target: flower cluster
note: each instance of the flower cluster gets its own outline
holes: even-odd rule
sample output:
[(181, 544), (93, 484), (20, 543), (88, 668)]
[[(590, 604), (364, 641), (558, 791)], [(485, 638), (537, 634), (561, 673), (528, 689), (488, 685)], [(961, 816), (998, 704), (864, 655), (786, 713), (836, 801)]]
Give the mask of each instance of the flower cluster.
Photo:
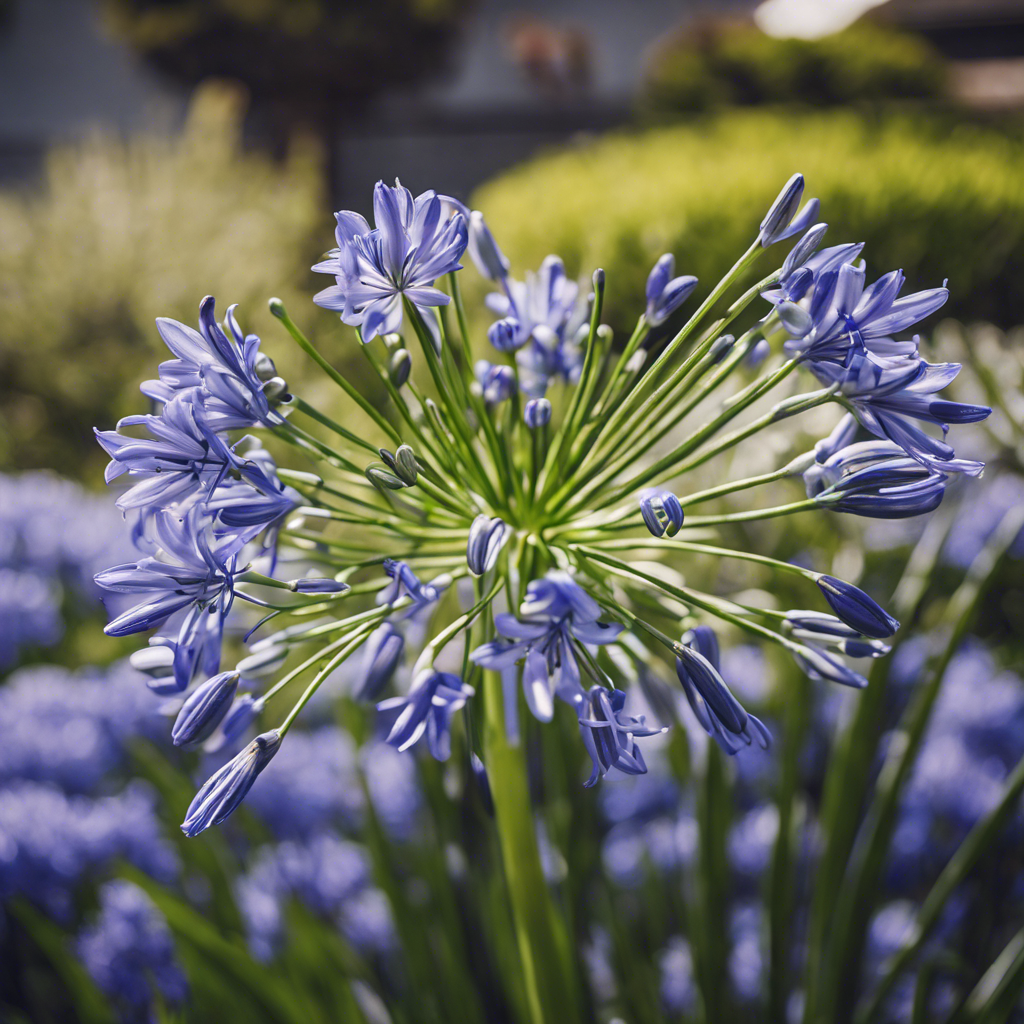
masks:
[[(98, 439), (112, 458), (107, 479), (129, 478), (119, 506), (139, 510), (138, 535), (151, 554), (98, 575), (100, 585), (136, 599), (106, 627), (113, 635), (159, 630), (136, 660), (157, 692), (183, 700), (172, 736), (184, 746), (237, 740), (292, 692), (292, 707), (208, 779), (191, 805), (182, 828), (190, 836), (229, 817), (282, 746), (296, 718), (323, 683), (351, 664), (349, 698), (375, 701), (392, 684), (399, 690), (377, 704), (389, 744), (403, 751), (421, 742), (440, 760), (457, 751), (477, 774), (492, 756), (477, 737), (515, 731), (518, 679), (534, 719), (571, 714), (592, 764), (588, 787), (607, 774), (645, 774), (644, 743), (658, 731), (628, 709), (631, 678), (646, 691), (658, 662), (674, 672), (693, 718), (728, 754), (771, 743), (768, 729), (732, 694), (712, 622), (782, 647), (811, 678), (861, 688), (866, 679), (845, 660), (882, 657), (899, 623), (854, 583), (731, 544), (733, 525), (824, 510), (898, 519), (933, 510), (953, 475), (980, 473), (981, 464), (958, 458), (944, 437), (949, 424), (983, 419), (988, 410), (935, 397), (959, 368), (923, 360), (919, 342), (895, 337), (941, 306), (944, 287), (900, 298), (903, 276), (896, 270), (867, 287), (857, 243), (819, 250), (826, 228), (795, 174), (766, 215), (751, 246), (673, 335), (669, 329), (699, 285), (664, 255), (650, 273), (645, 306), (630, 337), (619, 345), (601, 319), (607, 283), (603, 270), (577, 282), (554, 255), (520, 281), (479, 213), (446, 196), (377, 184), (373, 200), (375, 227), (350, 210), (337, 213), (337, 248), (313, 268), (336, 279), (316, 300), (354, 328), (389, 400), (375, 405), (318, 351), (276, 299), (270, 307), (293, 339), (368, 420), (372, 441), (289, 392), (253, 337), (241, 334), (232, 309), (222, 330), (204, 299), (199, 332), (162, 320), (158, 329), (175, 356), (143, 390), (162, 405), (157, 415), (130, 417)], [(773, 425), (832, 402), (845, 414), (829, 438), (757, 477), (714, 482), (698, 470)], [(795, 576), (818, 607), (787, 610), (754, 606), (694, 586), (667, 562), (686, 555), (745, 561)], [(459, 284), (460, 259), (465, 253), (494, 285), (489, 359), (476, 360)], [(267, 609), (233, 670), (220, 666), (225, 619), (236, 598)], [(775, 506), (756, 501), (736, 512), (733, 496), (801, 476), (808, 497)], [(279, 470), (260, 443), (233, 433), (254, 429), (312, 462), (308, 470)], [(741, 284), (756, 261), (790, 236), (798, 239), (781, 266), (753, 288)], [(453, 728), (482, 687), (485, 729)], [(820, 388), (805, 393), (792, 388), (804, 369)], [(759, 320), (751, 307), (762, 293), (772, 306)], [(298, 579), (276, 570), (284, 564), (304, 566)]]

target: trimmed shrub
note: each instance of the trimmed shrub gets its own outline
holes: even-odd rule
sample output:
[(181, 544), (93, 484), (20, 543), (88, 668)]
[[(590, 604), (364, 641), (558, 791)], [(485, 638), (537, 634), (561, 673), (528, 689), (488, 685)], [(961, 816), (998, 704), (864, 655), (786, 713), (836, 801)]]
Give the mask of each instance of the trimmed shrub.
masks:
[(893, 99), (933, 98), (942, 94), (946, 71), (942, 56), (920, 37), (862, 21), (837, 34), (813, 40), (771, 38), (747, 22), (715, 21), (673, 33), (655, 48), (647, 64), (641, 95), (641, 108), (652, 115), (661, 116), (706, 110), (718, 106), (792, 102), (820, 106)]
[[(472, 200), (483, 211), (518, 274), (537, 265), (551, 251), (563, 256), (571, 273), (591, 270), (600, 257), (609, 276), (608, 321), (618, 330), (629, 329), (643, 306), (644, 283), (650, 267), (662, 252), (675, 252), (677, 273), (695, 273), (707, 288), (727, 270), (735, 256), (754, 238), (761, 218), (782, 184), (798, 169), (807, 176), (807, 195), (821, 197), (823, 219), (830, 224), (825, 244), (862, 239), (870, 277), (900, 267), (908, 277), (907, 290), (938, 285), (948, 276), (952, 294), (947, 313), (964, 318), (987, 318), (1005, 324), (1024, 322), (1024, 175), (1024, 143), (1022, 138), (971, 125), (897, 115), (866, 117), (851, 110), (801, 114), (767, 109), (735, 111), (683, 125), (640, 132), (623, 132), (545, 154), (483, 186)], [(786, 245), (771, 262), (778, 266)], [(769, 259), (758, 265), (767, 274)]]

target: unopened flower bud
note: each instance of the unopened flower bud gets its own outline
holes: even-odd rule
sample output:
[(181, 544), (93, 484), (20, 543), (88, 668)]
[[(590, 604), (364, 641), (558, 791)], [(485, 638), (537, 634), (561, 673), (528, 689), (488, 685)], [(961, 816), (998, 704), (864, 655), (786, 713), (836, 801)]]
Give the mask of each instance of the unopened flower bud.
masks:
[(288, 391), (288, 386), (286, 381), (280, 377), (273, 377), (264, 385), (263, 392), (268, 401), (287, 402), (291, 397)]
[(470, 212), (468, 220), (468, 251), (475, 265), (482, 275), (490, 280), (497, 281), (506, 277), (510, 266), (509, 262), (498, 246), (480, 211), (475, 210)]
[(409, 486), (413, 486), (417, 480), (419, 467), (413, 450), (408, 444), (403, 444), (396, 450), (394, 462), (394, 469), (397, 475)]
[(254, 370), (257, 377), (264, 382), (268, 382), (277, 375), (276, 367), (271, 357), (264, 353), (259, 353), (256, 357), (254, 364)]
[(379, 489), (392, 490), (402, 490), (406, 485), (399, 477), (386, 466), (381, 464), (373, 464), (364, 471), (371, 484)]
[(229, 709), (237, 688), (239, 676), (237, 671), (220, 673), (200, 684), (188, 697), (180, 710), (172, 730), (172, 742), (178, 747), (192, 747), (204, 741), (213, 733)]
[(474, 576), (482, 576), (494, 566), (500, 551), (511, 532), (505, 522), (499, 518), (490, 518), (482, 514), (477, 516), (470, 528), (467, 546), (467, 563)]
[(396, 389), (402, 388), (407, 382), (411, 373), (412, 361), (409, 351), (403, 347), (394, 351), (389, 359), (388, 374), (391, 381)]
[(524, 420), (528, 428), (532, 430), (546, 425), (550, 421), (552, 409), (550, 401), (546, 398), (530, 399), (526, 404), (524, 410)]
[(287, 582), (289, 589), (295, 592), (303, 594), (334, 594), (343, 593), (351, 589), (349, 584), (333, 579), (318, 577), (307, 577)]

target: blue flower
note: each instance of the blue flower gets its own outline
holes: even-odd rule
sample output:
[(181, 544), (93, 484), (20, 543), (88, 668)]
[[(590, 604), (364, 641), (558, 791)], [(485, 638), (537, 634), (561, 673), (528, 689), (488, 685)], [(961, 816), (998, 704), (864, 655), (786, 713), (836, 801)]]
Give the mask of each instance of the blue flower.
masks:
[(684, 513), (677, 496), (668, 491), (648, 490), (643, 493), (640, 498), (641, 515), (648, 530), (654, 537), (674, 536), (683, 525)]
[(512, 531), (501, 518), (490, 518), (481, 514), (475, 518), (470, 528), (467, 545), (467, 563), (473, 576), (482, 576), (493, 567), (502, 548)]
[(689, 275), (673, 278), (675, 261), (673, 254), (663, 254), (655, 264), (648, 277), (646, 287), (647, 306), (645, 316), (649, 325), (653, 327), (664, 323), (678, 307), (683, 304), (698, 284), (697, 278)]
[(377, 709), (383, 712), (399, 712), (385, 742), (404, 752), (425, 736), (432, 756), (439, 761), (447, 760), (450, 755), (450, 728), (453, 715), (462, 708), (475, 691), (458, 677), (452, 674), (426, 669), (417, 676), (407, 696), (391, 698), (379, 703)]
[(701, 727), (714, 738), (726, 753), (735, 754), (743, 744), (750, 746), (755, 739), (766, 750), (771, 741), (771, 735), (760, 720), (746, 712), (729, 690), (719, 671), (719, 648), (716, 635), (710, 627), (699, 626), (682, 636), (683, 653), (676, 658), (676, 670), (688, 702)]
[(891, 636), (899, 629), (899, 622), (891, 616), (869, 596), (854, 585), (825, 574), (818, 576), (816, 583), (836, 615), (845, 623), (858, 632), (869, 637), (883, 639)]
[(580, 683), (580, 671), (575, 648), (575, 644), (607, 644), (613, 642), (623, 629), (622, 625), (599, 621), (600, 607), (565, 571), (550, 571), (545, 578), (530, 582), (518, 618), (505, 612), (495, 615), (495, 624), (499, 633), (512, 641), (496, 641), (482, 645), (471, 654), (472, 660), (486, 668), (496, 670), (510, 668), (524, 658), (523, 683), (527, 702), (533, 714), (541, 721), (551, 721), (554, 712), (553, 697), (558, 696), (575, 707), (578, 698), (587, 696)]
[[(762, 297), (776, 305), (785, 302), (796, 303), (805, 298), (815, 287), (818, 281), (844, 264), (852, 263), (864, 248), (864, 243), (848, 243), (827, 248), (811, 255), (823, 236), (827, 225), (820, 224), (811, 228), (789, 253), (783, 264), (777, 284), (761, 293)], [(834, 277), (828, 277), (829, 284), (821, 291), (822, 298), (830, 293), (829, 289), (834, 283)]]
[(394, 189), (379, 181), (374, 188), (374, 214), (376, 226), (372, 231), (363, 216), (347, 210), (336, 213), (338, 249), (332, 250), (328, 259), (315, 265), (313, 271), (335, 275), (336, 284), (319, 292), (313, 300), (320, 306), (339, 312), (344, 323), (360, 327), (364, 344), (377, 336), (397, 331), (403, 322), (403, 296), (424, 313), (427, 308), (449, 304), (449, 296), (433, 286), (439, 278), (461, 268), (459, 261), (467, 245), (467, 224), (460, 212), (445, 220), (442, 199), (430, 190), (415, 198), (397, 180)]
[(471, 258), (482, 275), (490, 280), (497, 281), (504, 279), (507, 275), (510, 265), (508, 260), (501, 250), (493, 236), (481, 212), (475, 210), (470, 212), (468, 219), (468, 250)]
[[(104, 475), (108, 484), (125, 473), (139, 481), (117, 498), (116, 505), (123, 510), (144, 508), (160, 509), (185, 500), (198, 493), (208, 493), (214, 489), (237, 461), (225, 441), (209, 424), (203, 403), (201, 389), (193, 388), (178, 394), (165, 405), (161, 415), (133, 415), (120, 420), (116, 431), (95, 431), (98, 442), (111, 458)], [(139, 439), (121, 433), (122, 427), (144, 426), (152, 439)]]
[(235, 317), (236, 304), (228, 308), (225, 323), (230, 339), (215, 319), (215, 298), (206, 295), (200, 306), (199, 332), (177, 321), (162, 317), (156, 320), (158, 331), (175, 358), (159, 365), (159, 379), (144, 382), (140, 387), (144, 395), (165, 404), (182, 392), (201, 385), (206, 391), (205, 405), (209, 422), (215, 430), (246, 428), (270, 419), (269, 402), (264, 392), (268, 381), (274, 378), (276, 371), (270, 358), (259, 353), (260, 339), (255, 335), (243, 335)]
[(198, 685), (186, 699), (178, 714), (172, 730), (172, 742), (177, 746), (189, 748), (197, 746), (211, 736), (227, 713), (235, 695), (240, 677), (238, 671), (220, 673)]
[(534, 430), (547, 425), (550, 421), (552, 409), (550, 401), (545, 398), (537, 398), (528, 400), (524, 408), (524, 422), (529, 429)]
[(900, 446), (888, 441), (872, 441), (846, 445), (821, 462), (816, 462), (803, 475), (808, 495), (834, 511), (881, 519), (895, 519), (911, 517), (933, 511), (941, 503), (949, 477), (908, 456)]
[(878, 357), (864, 351), (851, 351), (844, 365), (830, 361), (812, 364), (813, 373), (825, 384), (838, 386), (842, 401), (853, 413), (862, 426), (877, 437), (890, 440), (927, 468), (939, 473), (960, 472), (976, 477), (984, 469), (983, 463), (956, 458), (954, 449), (943, 441), (924, 432), (914, 421), (936, 424), (946, 433), (950, 423), (974, 423), (985, 419), (991, 412), (990, 408), (938, 399), (932, 396), (952, 381), (961, 367), (955, 363), (930, 364), (922, 360), (896, 357)]
[(378, 604), (393, 604), (401, 598), (407, 596), (412, 599), (412, 607), (406, 614), (410, 616), (423, 612), (436, 602), (449, 582), (448, 577), (439, 577), (429, 584), (422, 583), (406, 562), (386, 559), (383, 564), (383, 568), (392, 581), (379, 592), (376, 599)]
[(403, 656), (405, 643), (402, 634), (389, 622), (385, 622), (371, 633), (363, 646), (362, 662), (360, 672), (353, 686), (352, 695), (354, 699), (364, 701), (374, 700), (391, 679)]
[(209, 827), (223, 822), (240, 804), (259, 775), (278, 751), (281, 744), (281, 736), (277, 730), (272, 730), (258, 736), (241, 752), (211, 776), (198, 792), (191, 803), (180, 829), (186, 836), (195, 837)]
[(566, 276), (562, 259), (548, 255), (536, 273), (528, 273), (525, 283), (509, 278), (503, 279), (504, 293), (492, 293), (486, 299), (489, 308), (507, 322), (499, 339), (505, 350), (515, 349), (522, 389), (532, 398), (542, 398), (550, 382), (559, 377), (570, 383), (576, 383), (582, 370), (583, 354), (575, 336), (586, 317), (586, 304), (579, 302), (579, 286)]
[(302, 594), (336, 594), (343, 593), (351, 589), (350, 585), (344, 582), (324, 577), (312, 576), (289, 581), (287, 585), (293, 591)]
[(802, 174), (796, 173), (789, 180), (774, 201), (761, 223), (758, 237), (762, 247), (766, 248), (779, 241), (805, 231), (817, 218), (820, 206), (818, 199), (810, 199), (797, 216), (797, 211), (804, 189), (804, 179)]
[(868, 637), (833, 615), (812, 610), (790, 610), (783, 621), (797, 641), (819, 647), (828, 647), (854, 658), (870, 657), (874, 658), (884, 656), (891, 648), (879, 639)]
[(591, 687), (586, 697), (577, 697), (576, 708), (581, 736), (593, 764), (593, 772), (583, 786), (590, 788), (610, 770), (615, 769), (627, 775), (644, 774), (648, 771), (642, 755), (635, 738), (656, 735), (668, 730), (646, 727), (644, 716), (629, 716), (624, 711), (626, 693), (618, 689), (610, 690), (600, 684)]
[(154, 805), (156, 796), (145, 784), (133, 783), (120, 794), (96, 798), (80, 795), (67, 796), (54, 785), (17, 779), (0, 788), (0, 836), (4, 836), (4, 856), (0, 860), (0, 900), (5, 901), (18, 897), (37, 903), (53, 917), (66, 921), (74, 908), (72, 887), (83, 878), (110, 870), (115, 863), (124, 859), (160, 882), (172, 882), (181, 869), (173, 847), (165, 839)]
[(817, 362), (824, 360), (843, 361), (852, 350), (866, 350), (878, 356), (914, 356), (918, 347), (914, 341), (896, 341), (893, 336), (925, 318), (943, 305), (949, 296), (945, 287), (931, 289), (898, 298), (905, 276), (898, 270), (888, 273), (865, 289), (865, 267), (845, 262), (836, 268), (821, 273), (815, 281), (807, 309), (789, 302), (781, 302), (777, 308), (792, 337), (784, 346), (790, 355), (812, 361), (810, 369), (815, 372)]
[(214, 536), (211, 520), (199, 507), (193, 507), (183, 518), (163, 517), (154, 520), (155, 540), (161, 550), (157, 556), (146, 556), (134, 563), (126, 563), (98, 573), (95, 580), (101, 587), (116, 592), (134, 595), (140, 602), (111, 620), (104, 631), (111, 636), (124, 636), (158, 627), (179, 612), (184, 612), (176, 639), (164, 642), (174, 650), (173, 673), (178, 691), (186, 688), (201, 658), (204, 670), (209, 674), (216, 673), (219, 665), (223, 624), (234, 598), (234, 576), (238, 573), (238, 541), (232, 538), (219, 544)]
[(77, 940), (77, 953), (92, 979), (120, 1011), (123, 1021), (148, 1021), (157, 1019), (156, 1005), (176, 1007), (184, 1003), (188, 995), (188, 984), (176, 958), (171, 932), (166, 920), (147, 894), (133, 882), (117, 879), (105, 884), (99, 893), (100, 911), (96, 921), (86, 929)]
[(474, 372), (482, 390), (485, 402), (489, 405), (495, 405), (508, 399), (516, 392), (516, 377), (514, 369), (508, 365), (493, 364), (486, 360), (478, 360), (474, 366)]

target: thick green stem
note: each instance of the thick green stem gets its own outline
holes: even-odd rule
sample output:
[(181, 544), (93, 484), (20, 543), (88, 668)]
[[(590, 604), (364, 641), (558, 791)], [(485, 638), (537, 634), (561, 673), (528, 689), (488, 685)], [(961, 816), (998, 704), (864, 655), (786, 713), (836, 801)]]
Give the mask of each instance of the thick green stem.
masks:
[(570, 1024), (580, 1020), (575, 972), (570, 955), (564, 922), (560, 920), (542, 871), (529, 792), (524, 751), (519, 744), (510, 743), (505, 729), (503, 689), (500, 674), (488, 671), (484, 673), (485, 718), (484, 727), (485, 757), (495, 811), (495, 818), (508, 896), (510, 902), (532, 1024)]

